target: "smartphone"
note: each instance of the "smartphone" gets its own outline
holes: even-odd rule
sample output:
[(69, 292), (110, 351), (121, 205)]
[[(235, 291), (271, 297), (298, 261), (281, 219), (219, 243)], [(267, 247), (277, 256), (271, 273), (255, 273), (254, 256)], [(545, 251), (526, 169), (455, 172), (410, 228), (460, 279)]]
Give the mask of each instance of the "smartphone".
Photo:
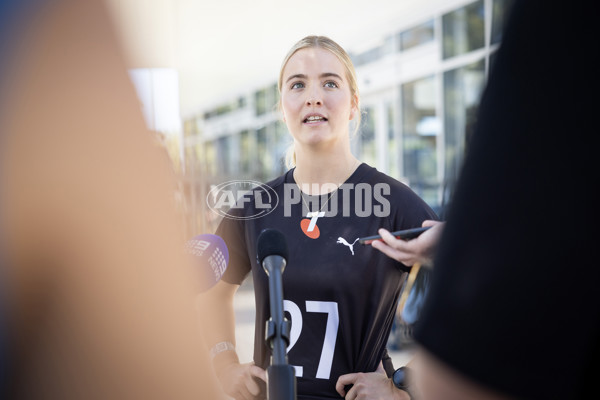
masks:
[[(432, 227), (428, 226), (426, 227), (422, 227), (414, 228), (392, 232), (390, 233), (396, 237), (396, 238), (405, 240), (410, 239), (416, 238), (422, 233)], [(366, 237), (359, 238), (359, 243), (365, 245), (371, 244), (374, 240), (381, 240), (381, 235), (374, 235)]]

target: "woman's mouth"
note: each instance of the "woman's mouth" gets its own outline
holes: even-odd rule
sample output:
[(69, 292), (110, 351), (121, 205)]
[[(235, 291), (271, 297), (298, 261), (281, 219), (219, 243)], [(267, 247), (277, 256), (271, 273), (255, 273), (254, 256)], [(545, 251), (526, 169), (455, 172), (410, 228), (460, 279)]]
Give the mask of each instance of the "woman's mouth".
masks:
[(313, 115), (309, 116), (302, 122), (307, 123), (316, 123), (323, 122), (327, 121), (327, 118), (324, 117), (319, 115)]

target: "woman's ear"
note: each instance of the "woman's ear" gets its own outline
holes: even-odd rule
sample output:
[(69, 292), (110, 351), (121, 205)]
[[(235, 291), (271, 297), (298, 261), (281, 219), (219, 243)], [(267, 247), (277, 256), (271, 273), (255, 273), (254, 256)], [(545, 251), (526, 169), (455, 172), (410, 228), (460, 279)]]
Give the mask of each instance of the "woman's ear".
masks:
[(353, 120), (355, 117), (357, 112), (359, 112), (358, 105), (358, 94), (354, 94), (352, 97), (351, 103), (351, 107), (349, 120)]
[(281, 114), (281, 117), (284, 123), (286, 123), (286, 119), (284, 111), (282, 104), (281, 97), (280, 97), (278, 101), (278, 103), (276, 107), (277, 111)]

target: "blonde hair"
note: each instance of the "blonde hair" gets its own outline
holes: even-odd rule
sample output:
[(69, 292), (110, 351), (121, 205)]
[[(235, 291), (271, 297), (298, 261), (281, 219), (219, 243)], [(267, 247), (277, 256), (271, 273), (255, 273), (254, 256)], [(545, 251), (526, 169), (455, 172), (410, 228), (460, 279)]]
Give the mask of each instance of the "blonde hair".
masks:
[[(346, 51), (341, 46), (331, 39), (325, 36), (316, 36), (312, 35), (305, 37), (299, 41), (289, 50), (282, 63), (280, 70), (278, 82), (279, 99), (278, 104), (278, 108), (281, 112), (281, 93), (283, 82), (283, 75), (284, 69), (290, 59), (297, 51), (308, 48), (321, 48), (329, 51), (337, 57), (344, 66), (346, 70), (346, 78), (349, 84), (352, 100), (355, 104), (357, 111), (355, 119), (355, 126), (353, 130), (353, 135), (357, 132), (360, 126), (361, 119), (360, 100), (356, 74), (354, 66), (350, 57)], [(292, 144), (288, 149), (286, 153), (285, 161), (288, 168), (295, 166), (295, 160), (294, 145)]]

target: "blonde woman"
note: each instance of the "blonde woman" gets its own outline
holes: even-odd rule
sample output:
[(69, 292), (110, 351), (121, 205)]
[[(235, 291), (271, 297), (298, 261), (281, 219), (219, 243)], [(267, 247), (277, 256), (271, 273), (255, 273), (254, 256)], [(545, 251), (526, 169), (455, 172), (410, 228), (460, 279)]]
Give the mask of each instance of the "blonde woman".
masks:
[[(350, 150), (351, 125), (360, 121), (360, 99), (354, 67), (347, 53), (336, 43), (327, 37), (309, 36), (295, 44), (284, 59), (279, 77), (280, 109), (293, 141), (291, 159), (295, 166), (266, 185), (278, 196), (264, 196), (258, 191), (230, 211), (232, 218), (225, 218), (216, 232), (226, 240), (230, 255), (229, 266), (222, 280), (205, 295), (204, 306), (225, 317), (216, 318), (207, 341), (212, 347), (213, 365), (226, 393), (236, 399), (264, 398), (265, 373), (270, 361), (270, 350), (265, 343), (265, 323), (269, 318), (268, 278), (256, 259), (256, 241), (262, 229), (271, 228), (283, 232), (287, 239), (289, 256), (283, 277), (284, 309), (292, 327), (287, 351), (289, 363), (295, 367), (298, 399), (320, 399), (341, 398), (335, 386), (340, 376), (356, 372), (375, 372), (381, 364), (407, 267), (372, 248), (358, 244), (358, 238), (377, 233), (378, 229), (396, 230), (421, 226), (425, 219), (437, 219), (431, 208), (406, 186), (358, 160)], [(253, 363), (240, 364), (235, 351), (235, 327), (232, 301), (236, 290), (250, 272), (253, 276), (256, 305), (255, 349)], [(264, 204), (272, 204), (274, 209), (263, 217), (253, 218)], [(358, 389), (354, 388), (347, 393), (349, 399)], [(396, 390), (398, 395), (408, 397), (404, 391)]]

